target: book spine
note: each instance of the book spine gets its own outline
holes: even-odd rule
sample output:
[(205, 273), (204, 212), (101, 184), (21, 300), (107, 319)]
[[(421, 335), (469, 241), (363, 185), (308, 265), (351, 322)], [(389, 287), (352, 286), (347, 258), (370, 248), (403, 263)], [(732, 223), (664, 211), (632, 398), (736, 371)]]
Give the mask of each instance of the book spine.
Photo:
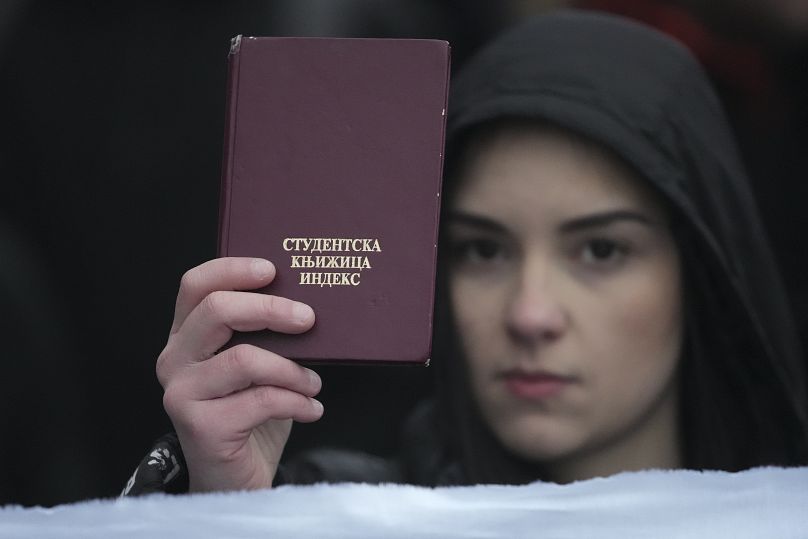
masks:
[[(433, 268), (437, 267), (437, 263), (439, 239), (439, 230), (441, 211), (440, 199), (443, 186), (443, 177), (445, 153), (445, 146), (446, 124), (448, 110), (449, 88), (451, 76), (451, 48), (448, 42), (441, 41), (440, 44), (445, 50), (446, 63), (445, 70), (445, 85), (443, 103), (440, 126), (441, 132), (440, 154), (438, 161), (437, 175), (438, 179), (436, 197), (439, 198), (435, 208), (434, 223), (434, 247), (432, 253), (432, 260)], [(433, 331), (434, 323), (434, 309), (429, 311), (428, 316), (428, 323), (430, 335)], [(427, 366), (431, 363), (432, 341), (430, 340), (429, 347), (424, 363)], [(436, 279), (433, 276), (430, 292), (432, 298), (435, 298)]]
[(239, 67), (242, 37), (238, 35), (231, 40), (230, 51), (228, 55), (228, 68), (223, 152), (222, 173), (220, 191), (220, 204), (218, 234), (217, 257), (228, 256), (228, 249), (230, 214), (230, 203), (232, 183), (236, 122), (238, 107), (238, 101)]

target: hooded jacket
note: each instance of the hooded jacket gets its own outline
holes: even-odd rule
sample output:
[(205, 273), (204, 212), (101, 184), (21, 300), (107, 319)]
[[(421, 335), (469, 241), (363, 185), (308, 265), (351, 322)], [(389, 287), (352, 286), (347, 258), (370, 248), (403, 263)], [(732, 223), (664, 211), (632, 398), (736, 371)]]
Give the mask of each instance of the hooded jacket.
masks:
[[(731, 400), (713, 405), (709, 394), (693, 401), (684, 414), (695, 421), (728, 423), (736, 435), (759, 447), (776, 435), (780, 440), (768, 459), (753, 449), (729, 463), (716, 465), (717, 458), (708, 451), (690, 451), (687, 466), (735, 469), (764, 464), (797, 464), (805, 462), (806, 403), (804, 366), (782, 288), (723, 110), (699, 65), (682, 45), (647, 27), (615, 16), (573, 11), (563, 11), (534, 19), (507, 32), (473, 58), (453, 81), (447, 125), (447, 156), (446, 193), (452, 193), (452, 167), (467, 134), (487, 123), (505, 119), (538, 120), (575, 132), (610, 149), (638, 172), (667, 202), (675, 216), (677, 242), (691, 271), (686, 285), (695, 289), (686, 318), (692, 350), (700, 349), (698, 369), (718, 379), (727, 379), (728, 392), (743, 393), (752, 382), (764, 385), (765, 402), (750, 405), (749, 410), (735, 408)], [(407, 430), (400, 458), (391, 462), (344, 452), (313, 452), (285, 465), (281, 478), (288, 483), (330, 480), (401, 481), (422, 484), (457, 484), (483, 481), (510, 482), (510, 478), (474, 474), (474, 446), (465, 442), (464, 421), (456, 421), (469, 395), (456, 391), (460, 398), (439, 400), (438, 414), (420, 409)], [(460, 368), (448, 339), (436, 335), (435, 365), (444, 385), (451, 386)], [(165, 459), (145, 458), (128, 493), (144, 493), (172, 483), (154, 472)], [(740, 414), (762, 415), (757, 428), (732, 423)], [(170, 440), (170, 454), (182, 456), (175, 438)], [(714, 444), (732, 444), (731, 436)], [(440, 438), (433, 431), (448, 433)]]

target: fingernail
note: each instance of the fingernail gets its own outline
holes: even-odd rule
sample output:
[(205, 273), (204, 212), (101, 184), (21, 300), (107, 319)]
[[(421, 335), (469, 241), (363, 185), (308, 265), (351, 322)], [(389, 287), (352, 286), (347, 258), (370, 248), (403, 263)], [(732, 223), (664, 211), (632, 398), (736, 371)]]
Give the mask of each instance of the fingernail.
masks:
[(295, 319), (301, 323), (307, 323), (314, 317), (314, 313), (312, 309), (307, 305), (303, 303), (295, 302), (292, 307), (292, 315)]
[(251, 269), (255, 277), (259, 279), (264, 279), (269, 277), (274, 274), (275, 270), (274, 265), (270, 262), (266, 260), (262, 259), (254, 259), (251, 263)]
[(319, 390), (321, 388), (322, 384), (322, 383), (321, 379), (317, 373), (309, 369), (308, 371), (311, 385)]
[(324, 408), (321, 402), (315, 399), (310, 399), (311, 402), (313, 407), (317, 412), (317, 413), (322, 414), (324, 409)]

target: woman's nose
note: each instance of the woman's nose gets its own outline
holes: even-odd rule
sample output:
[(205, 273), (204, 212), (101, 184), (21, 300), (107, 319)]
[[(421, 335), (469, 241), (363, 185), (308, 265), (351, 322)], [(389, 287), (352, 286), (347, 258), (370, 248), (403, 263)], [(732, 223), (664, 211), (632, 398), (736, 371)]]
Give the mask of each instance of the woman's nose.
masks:
[(558, 283), (547, 263), (534, 262), (523, 267), (521, 274), (514, 287), (511, 299), (508, 306), (507, 321), (508, 331), (511, 337), (523, 343), (532, 345), (557, 339), (564, 333), (568, 323), (568, 318), (561, 299), (562, 291), (557, 287)]

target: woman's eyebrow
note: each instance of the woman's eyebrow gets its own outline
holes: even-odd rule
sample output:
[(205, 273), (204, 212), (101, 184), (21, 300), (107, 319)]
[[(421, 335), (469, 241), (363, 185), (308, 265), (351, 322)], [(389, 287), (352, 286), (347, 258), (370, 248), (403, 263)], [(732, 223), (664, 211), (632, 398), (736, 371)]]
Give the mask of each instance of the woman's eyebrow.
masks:
[(658, 225), (653, 220), (642, 214), (631, 210), (616, 210), (588, 215), (566, 221), (559, 227), (562, 232), (574, 232), (591, 228), (607, 226), (616, 222), (625, 221), (630, 221), (639, 223), (653, 228)]
[(478, 215), (455, 211), (452, 211), (447, 214), (447, 219), (448, 223), (483, 229), (490, 232), (504, 233), (508, 230), (504, 226), (492, 219)]

